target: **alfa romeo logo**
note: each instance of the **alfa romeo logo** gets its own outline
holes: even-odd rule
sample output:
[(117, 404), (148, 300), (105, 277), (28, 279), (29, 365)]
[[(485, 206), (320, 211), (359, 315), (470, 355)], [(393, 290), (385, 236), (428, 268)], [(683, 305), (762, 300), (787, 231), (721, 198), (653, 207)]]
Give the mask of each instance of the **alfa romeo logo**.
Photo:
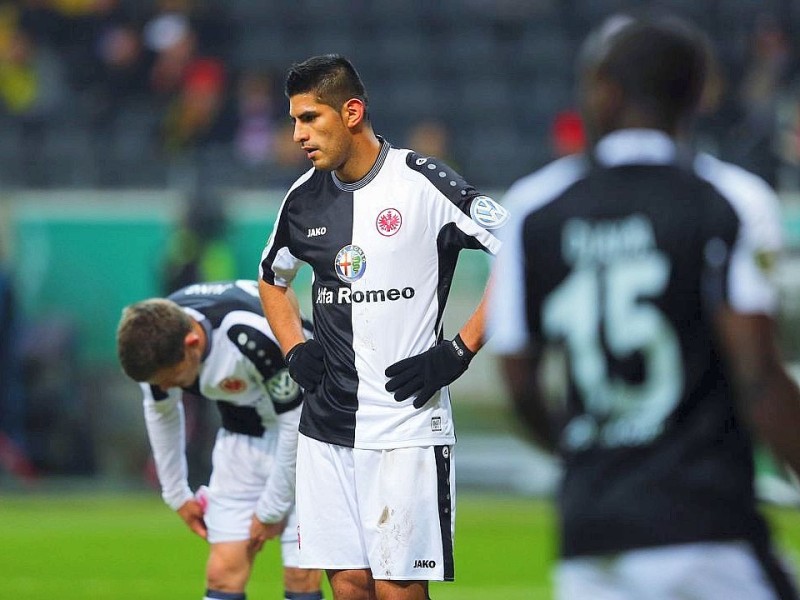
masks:
[(334, 263), (335, 271), (340, 280), (346, 283), (353, 283), (362, 277), (366, 269), (366, 258), (362, 249), (355, 245), (347, 245), (338, 252)]

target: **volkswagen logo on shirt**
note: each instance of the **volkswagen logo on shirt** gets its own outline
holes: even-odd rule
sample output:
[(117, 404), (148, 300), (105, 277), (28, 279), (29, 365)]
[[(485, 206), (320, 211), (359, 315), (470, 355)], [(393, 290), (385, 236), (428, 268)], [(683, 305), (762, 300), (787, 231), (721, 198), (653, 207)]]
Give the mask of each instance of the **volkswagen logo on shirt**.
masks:
[(492, 199), (486, 196), (476, 196), (472, 201), (470, 208), (470, 216), (477, 224), (488, 230), (496, 229), (501, 227), (507, 222), (509, 215), (507, 210)]
[(363, 276), (366, 269), (366, 258), (362, 249), (355, 245), (347, 245), (337, 253), (334, 265), (336, 273), (340, 280), (345, 283), (352, 283), (358, 280)]

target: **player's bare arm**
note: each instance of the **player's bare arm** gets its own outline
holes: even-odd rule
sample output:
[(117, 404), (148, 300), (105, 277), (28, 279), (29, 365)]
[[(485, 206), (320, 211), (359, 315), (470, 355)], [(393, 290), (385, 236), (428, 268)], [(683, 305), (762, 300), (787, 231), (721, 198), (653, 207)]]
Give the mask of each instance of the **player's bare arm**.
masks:
[(265, 523), (261, 521), (254, 515), (250, 527), (250, 547), (253, 552), (257, 552), (261, 550), (265, 542), (281, 535), (286, 525), (286, 520), (284, 519), (276, 523)]
[(541, 352), (531, 350), (528, 354), (520, 355), (509, 355), (501, 357), (501, 369), (506, 379), (514, 410), (522, 420), (526, 431), (535, 443), (543, 449), (553, 453), (557, 452), (557, 439), (558, 435), (553, 424), (553, 416), (549, 413), (546, 400), (542, 394), (538, 379), (539, 367)]
[(485, 290), (482, 298), (479, 304), (460, 330), (459, 334), (465, 345), (473, 354), (478, 352), (483, 346), (485, 342), (485, 318), (488, 300), (488, 289)]
[(786, 462), (796, 474), (800, 474), (800, 437), (797, 433), (800, 428), (800, 390), (784, 368), (777, 343), (774, 319), (765, 315), (743, 315), (726, 308), (720, 311), (717, 320), (720, 337), (735, 378), (740, 405), (746, 418), (750, 420), (758, 435), (778, 457)]
[(203, 516), (204, 512), (201, 504), (192, 498), (183, 504), (177, 511), (178, 514), (192, 531), (203, 539), (207, 539), (207, 530)]
[(296, 345), (305, 341), (305, 337), (303, 333), (296, 295), (291, 288), (270, 284), (260, 279), (259, 284), (259, 293), (263, 310), (269, 324), (279, 343), (284, 355)]
[(321, 381), (324, 370), (323, 352), (322, 347), (316, 339), (306, 340), (303, 330), (296, 297), (290, 288), (272, 285), (262, 280), (258, 283), (263, 310), (285, 356), (290, 375), (305, 390), (312, 392)]

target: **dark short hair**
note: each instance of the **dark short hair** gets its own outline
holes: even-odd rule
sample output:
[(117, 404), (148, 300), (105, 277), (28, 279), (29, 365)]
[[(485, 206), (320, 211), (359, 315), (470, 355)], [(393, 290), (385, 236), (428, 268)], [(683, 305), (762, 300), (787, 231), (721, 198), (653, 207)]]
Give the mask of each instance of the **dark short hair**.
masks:
[(595, 69), (598, 74), (618, 84), (621, 88), (628, 103), (638, 106), (660, 116), (666, 123), (674, 124), (695, 111), (701, 99), (711, 59), (710, 43), (704, 33), (688, 21), (672, 16), (619, 19), (616, 27), (612, 26), (605, 37), (597, 36), (592, 47), (584, 49), (584, 68)]
[(285, 88), (286, 96), (290, 98), (295, 95), (303, 93), (314, 93), (321, 102), (339, 111), (345, 102), (353, 98), (360, 99), (367, 107), (368, 99), (364, 85), (358, 73), (349, 60), (339, 54), (327, 54), (312, 57), (300, 63), (292, 65), (287, 74)]
[(155, 298), (135, 303), (123, 309), (122, 316), (117, 329), (117, 345), (118, 357), (123, 370), (132, 379), (139, 382), (148, 381), (158, 370), (171, 367), (181, 362), (185, 356), (185, 338), (192, 328), (192, 320), (177, 304), (167, 299)]

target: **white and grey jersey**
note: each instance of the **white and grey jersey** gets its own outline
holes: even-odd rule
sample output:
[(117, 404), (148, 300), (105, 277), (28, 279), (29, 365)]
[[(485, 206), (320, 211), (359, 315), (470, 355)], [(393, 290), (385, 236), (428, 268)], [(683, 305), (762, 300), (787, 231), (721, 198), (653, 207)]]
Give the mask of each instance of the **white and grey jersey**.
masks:
[[(214, 401), (219, 410), (222, 428), (235, 433), (259, 437), (268, 429), (279, 428), (296, 436), (296, 424), (303, 393), (289, 375), (280, 349), (262, 311), (256, 283), (253, 279), (193, 284), (169, 296), (205, 329), (207, 344), (197, 381), (186, 390), (202, 398)], [(145, 417), (165, 500), (175, 509), (185, 502), (189, 493), (186, 477), (184, 429), (181, 399), (169, 396), (167, 391), (143, 383)], [(296, 438), (287, 438), (287, 444), (296, 446)], [(276, 470), (294, 467), (290, 465), (277, 465)], [(311, 335), (310, 324), (306, 324), (307, 335)], [(282, 490), (283, 496), (292, 491)]]
[(459, 252), (466, 248), (496, 253), (500, 243), (489, 230), (504, 223), (505, 211), (438, 159), (420, 156), (409, 150), (393, 148), (383, 141), (379, 156), (369, 174), (355, 183), (340, 182), (333, 173), (311, 169), (294, 184), (282, 203), (273, 232), (263, 252), (260, 273), (265, 282), (286, 287), (304, 262), (310, 264), (314, 274), (312, 297), (316, 339), (320, 341), (325, 351), (325, 371), (321, 386), (307, 396), (299, 430), (309, 437), (343, 446), (381, 448), (454, 443), (454, 433), (448, 388), (441, 390), (421, 410), (413, 409), (412, 398), (399, 404), (385, 389), (385, 369), (396, 361), (429, 350), (442, 336), (442, 318)]
[(563, 515), (563, 555), (608, 554), (632, 548), (708, 540), (760, 538), (766, 529), (755, 508), (751, 438), (737, 411), (731, 381), (714, 333), (714, 314), (723, 305), (743, 314), (774, 314), (777, 306), (776, 287), (769, 274), (782, 240), (777, 196), (763, 181), (739, 168), (704, 155), (683, 157), (669, 136), (656, 131), (624, 130), (605, 137), (597, 146), (592, 160), (579, 156), (564, 158), (513, 185), (505, 196), (512, 218), (502, 234), (504, 249), (494, 265), (488, 322), (492, 349), (502, 355), (519, 355), (530, 347), (553, 344), (562, 345), (568, 358), (567, 421), (559, 440), (566, 466), (559, 503)]
[[(259, 436), (276, 422), (278, 415), (300, 405), (302, 399), (300, 389), (289, 376), (280, 348), (262, 312), (256, 282), (248, 279), (228, 282), (198, 283), (179, 290), (168, 296), (204, 327), (208, 340), (198, 379), (188, 390), (197, 395), (217, 403), (223, 427), (233, 432)], [(156, 400), (166, 395), (161, 390), (151, 390)]]

